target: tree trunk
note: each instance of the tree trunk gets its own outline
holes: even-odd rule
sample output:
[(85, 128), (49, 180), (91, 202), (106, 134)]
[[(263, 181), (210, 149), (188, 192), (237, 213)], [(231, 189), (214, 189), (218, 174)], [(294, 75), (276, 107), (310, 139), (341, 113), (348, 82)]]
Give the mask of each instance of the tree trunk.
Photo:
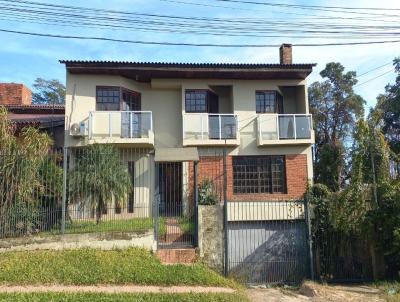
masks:
[(103, 203), (101, 198), (100, 197), (97, 203), (96, 212), (96, 224), (99, 224), (100, 223), (103, 209)]

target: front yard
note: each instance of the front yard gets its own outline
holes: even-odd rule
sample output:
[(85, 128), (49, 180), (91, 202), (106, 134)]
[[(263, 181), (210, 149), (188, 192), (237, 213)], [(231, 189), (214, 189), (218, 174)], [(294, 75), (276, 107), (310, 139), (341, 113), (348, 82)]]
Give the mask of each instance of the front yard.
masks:
[[(90, 301), (121, 302), (139, 301), (148, 302), (157, 301), (228, 302), (244, 302), (249, 300), (243, 296), (241, 286), (233, 280), (227, 279), (199, 263), (191, 265), (163, 265), (151, 252), (138, 248), (131, 249), (106, 251), (91, 249), (68, 250), (58, 251), (38, 251), (8, 252), (0, 254), (0, 301), (19, 302), (60, 301), (67, 302)], [(140, 286), (139, 292), (121, 292), (118, 288), (112, 289), (112, 286), (132, 287), (133, 285)], [(156, 287), (162, 286), (157, 292), (143, 292), (150, 286)], [(82, 286), (93, 287), (95, 292), (82, 292)], [(191, 287), (202, 287), (201, 292), (189, 293)], [(220, 292), (208, 293), (210, 287), (221, 288)], [(26, 289), (32, 287), (40, 289), (30, 291)], [(171, 286), (177, 286), (171, 291), (167, 291)], [(13, 291), (9, 291), (11, 287), (15, 287)], [(64, 289), (69, 286), (69, 290)], [(221, 292), (222, 288), (226, 292)]]
[(0, 294), (0, 301), (5, 302), (43, 302), (48, 301), (54, 302), (58, 301), (67, 302), (138, 302), (136, 301), (145, 302), (165, 302), (169, 301), (180, 302), (244, 302), (249, 301), (241, 295), (233, 294), (194, 294), (190, 293), (186, 294), (115, 294), (93, 293), (22, 293), (17, 293), (15, 294)]
[[(136, 218), (124, 219), (106, 220), (100, 221), (97, 225), (95, 220), (84, 220), (86, 221), (73, 220), (66, 223), (65, 234), (73, 234), (96, 233), (103, 233), (122, 232), (133, 233), (144, 232), (154, 229), (154, 219), (150, 217), (146, 218)], [(160, 234), (165, 234), (166, 230), (165, 221), (165, 217), (160, 217), (159, 222), (159, 230)], [(60, 234), (60, 227), (58, 226), (49, 231), (43, 233), (41, 234), (54, 235)]]
[(89, 249), (54, 251), (42, 251), (12, 252), (2, 253), (0, 259), (0, 284), (18, 285), (31, 284), (55, 284), (78, 285), (114, 284), (172, 285), (196, 285), (209, 286), (238, 287), (237, 283), (223, 277), (199, 263), (191, 265), (162, 265), (158, 259), (148, 251), (137, 248), (107, 251)]

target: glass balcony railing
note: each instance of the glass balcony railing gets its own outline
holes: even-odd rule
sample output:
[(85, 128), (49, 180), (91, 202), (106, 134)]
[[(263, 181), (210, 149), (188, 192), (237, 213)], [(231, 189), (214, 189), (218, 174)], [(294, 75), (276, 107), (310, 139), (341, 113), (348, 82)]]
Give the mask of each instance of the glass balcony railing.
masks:
[(218, 114), (196, 113), (185, 113), (183, 116), (183, 136), (184, 140), (228, 140), (237, 139), (238, 135), (238, 127), (237, 116), (232, 114)]
[(149, 132), (153, 132), (152, 111), (94, 111), (89, 113), (89, 120), (88, 131), (89, 139), (103, 138), (107, 137), (114, 138), (128, 139), (137, 138), (149, 138)]
[(311, 139), (312, 133), (312, 116), (309, 114), (260, 114), (258, 117), (258, 126), (259, 136), (261, 140), (292, 140)]

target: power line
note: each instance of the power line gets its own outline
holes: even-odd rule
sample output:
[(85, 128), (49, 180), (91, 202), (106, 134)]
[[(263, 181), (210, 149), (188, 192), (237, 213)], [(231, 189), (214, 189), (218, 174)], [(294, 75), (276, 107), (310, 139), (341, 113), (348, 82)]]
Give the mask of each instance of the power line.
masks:
[[(309, 16), (314, 18), (312, 19), (325, 19), (329, 20), (333, 19), (354, 20), (370, 21), (375, 22), (373, 21), (388, 22), (392, 22), (394, 21), (372, 19), (365, 17), (354, 16), (348, 17), (339, 16), (317, 15), (300, 13), (285, 11), (281, 11), (278, 13), (282, 14), (302, 16)], [(191, 2), (179, 0), (158, 0), (160, 1), (180, 4), (191, 5), (207, 7), (222, 8), (236, 10), (248, 11), (267, 12), (267, 10), (252, 9), (248, 8), (229, 6), (225, 6), (205, 3), (201, 3)]]
[[(262, 3), (271, 5), (290, 6), (296, 7), (315, 8), (323, 8), (334, 9), (355, 10), (372, 10), (393, 11), (400, 11), (400, 9), (396, 8), (392, 8), (372, 7), (358, 7), (338, 6), (333, 6), (313, 5), (298, 4), (280, 3), (272, 3), (262, 2)], [(223, 0), (228, 2), (232, 0), (230, 0)], [(236, 2), (244, 2), (242, 1), (236, 0), (238, 1)], [(218, 1), (220, 0), (216, 0), (214, 1)]]
[[(259, 2), (255, 1), (245, 0), (214, 0), (220, 2), (232, 3), (247, 4), (258, 5), (288, 8), (292, 8), (306, 10), (322, 11), (331, 12), (335, 12), (351, 14), (370, 15), (376, 16), (395, 17), (400, 17), (400, 15), (394, 15), (378, 13), (363, 12), (349, 11), (345, 9), (341, 8), (342, 9), (332, 9), (328, 7), (318, 6), (311, 6), (294, 4), (282, 3)], [(363, 9), (367, 9), (369, 8), (365, 8)], [(376, 9), (372, 9), (370, 10), (374, 10)]]
[[(142, 16), (163, 18), (178, 19), (185, 19), (190, 21), (197, 20), (229, 21), (229, 19), (217, 18), (196, 17), (192, 16), (184, 16), (186, 17), (178, 16), (140, 13), (129, 11), (123, 11), (102, 9), (94, 8), (82, 7), (67, 5), (60, 5), (34, 1), (18, 0), (14, 0), (10, 5), (10, 1), (2, 0), (0, 2), (5, 2), (5, 5), (9, 5), (15, 6), (19, 4), (21, 5), (39, 7), (49, 8), (56, 9), (63, 9), (63, 13), (66, 10), (81, 11), (90, 11), (98, 13), (111, 14), (127, 15), (136, 16)], [(325, 16), (328, 20), (332, 20), (332, 16)], [(347, 19), (353, 20), (357, 17), (352, 17)], [(304, 22), (304, 18), (300, 21)], [(243, 18), (241, 21), (244, 22)], [(286, 13), (285, 11), (281, 13)]]
[(365, 84), (372, 81), (385, 75), (394, 71), (394, 69), (392, 69), (375, 77), (361, 83), (354, 86), (352, 87), (357, 87)]
[(381, 68), (386, 66), (394, 64), (392, 63), (394, 62), (389, 62), (374, 68), (367, 71), (357, 76), (357, 77), (361, 77), (370, 73)]
[[(52, 38), (66, 39), (89, 40), (107, 41), (111, 42), (126, 43), (135, 44), (154, 45), (177, 46), (211, 47), (234, 48), (258, 48), (279, 47), (281, 44), (224, 44), (202, 43), (169, 42), (163, 41), (153, 41), (131, 40), (118, 39), (101, 37), (87, 36), (61, 35), (56, 34), (34, 33), (36, 32), (17, 31), (4, 29), (0, 29), (0, 32), (33, 36), (47, 37)], [(356, 42), (330, 43), (303, 43), (293, 44), (293, 46), (304, 47), (336, 46), (353, 45), (385, 44), (390, 43), (399, 43), (400, 40), (389, 40), (385, 41), (378, 41)]]
[[(122, 30), (131, 29), (146, 31), (152, 31), (199, 34), (235, 36), (264, 37), (277, 37), (270, 35), (258, 35), (254, 33), (266, 33), (273, 32), (283, 34), (292, 33), (313, 34), (314, 36), (289, 36), (297, 38), (331, 38), (334, 36), (324, 37), (315, 36), (317, 34), (326, 35), (341, 35), (337, 38), (356, 38), (390, 36), (396, 37), (400, 32), (374, 31), (376, 32), (361, 30), (356, 31), (342, 30), (356, 28), (363, 29), (359, 26), (347, 25), (340, 26), (329, 24), (322, 24), (331, 30), (299, 30), (298, 27), (307, 28), (312, 28), (312, 26), (323, 28), (319, 25), (303, 22), (303, 24), (299, 24), (287, 22), (283, 23), (279, 22), (278, 23), (270, 22), (272, 27), (262, 27), (259, 25), (263, 21), (249, 22), (244, 20), (236, 19), (182, 17), (150, 14), (152, 16), (166, 18), (183, 19), (186, 23), (167, 22), (165, 21), (118, 18), (114, 17), (111, 18), (96, 14), (95, 16), (67, 13), (59, 13), (54, 11), (23, 9), (6, 6), (6, 11), (1, 14), (0, 18), (9, 20), (14, 17), (15, 21), (22, 20), (31, 21), (31, 23), (41, 23), (38, 21), (52, 22), (55, 24), (70, 24), (74, 26), (70, 20), (74, 19), (74, 23), (88, 26), (89, 27), (102, 27)], [(221, 25), (222, 22), (250, 24), (251, 27), (244, 27)], [(383, 26), (382, 29), (400, 28), (395, 26)], [(287, 25), (294, 26), (294, 29), (290, 28), (280, 27)], [(131, 27), (131, 22), (137, 25)], [(190, 28), (184, 32), (183, 28)], [(73, 7), (77, 9), (86, 9), (84, 8)], [(0, 11), (5, 9), (0, 6)], [(147, 16), (149, 14), (137, 14)], [(191, 22), (186, 22), (188, 18)], [(341, 29), (335, 31), (331, 29)], [(96, 22), (91, 24), (89, 21)], [(145, 27), (145, 25), (154, 27)], [(126, 22), (129, 26), (124, 25)]]

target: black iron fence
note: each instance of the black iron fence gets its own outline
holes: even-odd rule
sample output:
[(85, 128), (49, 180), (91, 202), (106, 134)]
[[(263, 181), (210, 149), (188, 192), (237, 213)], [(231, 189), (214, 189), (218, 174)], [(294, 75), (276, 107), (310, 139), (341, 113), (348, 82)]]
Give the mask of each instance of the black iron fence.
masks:
[(153, 193), (154, 172), (151, 156), (148, 149), (118, 149), (111, 146), (101, 145), (94, 145), (86, 148), (73, 148), (62, 150), (52, 150), (41, 158), (31, 158), (25, 153), (15, 151), (0, 154), (0, 238), (67, 233), (118, 232), (141, 232), (154, 229), (153, 210)]
[(328, 281), (367, 281), (373, 278), (369, 239), (361, 235), (351, 236), (320, 230), (320, 236), (313, 238), (313, 247), (309, 239), (312, 219), (308, 214), (307, 200), (277, 200), (247, 201), (228, 200), (227, 191), (233, 180), (228, 178), (228, 161), (223, 149), (199, 149), (200, 161), (155, 163), (151, 149), (118, 148), (107, 145), (93, 145), (87, 147), (48, 151), (41, 156), (32, 156), (29, 152), (13, 150), (0, 153), (0, 238), (42, 235), (117, 232), (144, 232), (155, 229), (158, 247), (195, 247), (197, 232), (197, 204), (224, 204), (225, 215), (225, 269), (227, 274), (249, 283), (296, 283), (313, 276)]

